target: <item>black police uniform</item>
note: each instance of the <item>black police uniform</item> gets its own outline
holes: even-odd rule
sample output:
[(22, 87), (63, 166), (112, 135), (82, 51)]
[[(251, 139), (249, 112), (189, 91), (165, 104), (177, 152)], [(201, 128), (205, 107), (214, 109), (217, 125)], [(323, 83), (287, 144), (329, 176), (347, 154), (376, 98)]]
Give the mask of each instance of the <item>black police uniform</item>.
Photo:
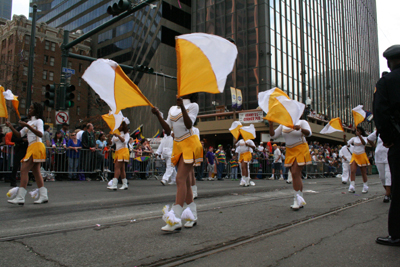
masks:
[[(384, 76), (377, 82), (375, 90), (373, 108), (374, 118), (377, 130), (383, 142), (388, 144), (393, 143), (394, 145), (388, 149), (388, 160), (392, 177), (392, 183), (391, 187), (392, 199), (389, 211), (388, 230), (392, 240), (396, 240), (399, 241), (400, 237), (400, 153), (400, 133), (396, 128), (396, 127), (400, 129), (400, 64), (393, 68), (391, 72)], [(400, 47), (397, 54), (400, 56)], [(384, 53), (384, 57), (388, 57)]]

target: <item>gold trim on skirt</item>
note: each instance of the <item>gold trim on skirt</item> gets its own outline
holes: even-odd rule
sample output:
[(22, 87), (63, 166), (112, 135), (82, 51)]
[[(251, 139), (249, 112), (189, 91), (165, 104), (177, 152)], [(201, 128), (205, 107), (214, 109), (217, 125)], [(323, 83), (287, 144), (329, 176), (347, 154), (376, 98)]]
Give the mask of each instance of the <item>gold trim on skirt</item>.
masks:
[(309, 165), (312, 164), (311, 156), (309, 152), (309, 147), (307, 143), (303, 143), (292, 148), (286, 147), (285, 163), (284, 164), (285, 167), (290, 167), (294, 164), (295, 160), (299, 166)]
[(32, 156), (33, 160), (33, 162), (45, 162), (46, 160), (46, 150), (45, 145), (41, 142), (36, 142), (28, 146), (27, 151), (25, 156), (21, 161), (21, 162), (25, 162), (29, 160)]
[(370, 163), (367, 156), (365, 152), (361, 154), (357, 154), (353, 153), (351, 159), (350, 164), (355, 161), (357, 165), (361, 167), (370, 165)]
[(197, 135), (193, 135), (181, 141), (177, 142), (174, 140), (173, 144), (173, 148), (171, 157), (171, 161), (174, 166), (176, 166), (177, 165), (179, 161), (181, 156), (183, 156), (183, 159), (186, 164), (192, 164), (203, 161), (203, 148)]
[(114, 163), (118, 161), (119, 162), (129, 162), (130, 159), (129, 154), (129, 149), (125, 147), (120, 149), (115, 152), (114, 161)]

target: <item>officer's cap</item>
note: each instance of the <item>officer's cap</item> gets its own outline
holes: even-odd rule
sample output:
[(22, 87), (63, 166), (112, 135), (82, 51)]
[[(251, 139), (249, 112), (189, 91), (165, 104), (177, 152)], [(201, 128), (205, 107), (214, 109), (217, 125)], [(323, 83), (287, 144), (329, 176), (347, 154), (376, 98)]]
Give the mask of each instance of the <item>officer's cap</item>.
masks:
[(388, 60), (398, 58), (400, 58), (400, 45), (393, 45), (384, 51), (383, 56)]

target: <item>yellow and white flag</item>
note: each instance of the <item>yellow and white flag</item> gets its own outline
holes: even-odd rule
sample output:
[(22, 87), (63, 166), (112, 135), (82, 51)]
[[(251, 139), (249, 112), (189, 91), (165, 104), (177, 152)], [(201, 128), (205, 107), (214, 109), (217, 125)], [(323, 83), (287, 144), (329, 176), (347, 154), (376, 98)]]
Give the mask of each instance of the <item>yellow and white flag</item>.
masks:
[(322, 134), (326, 134), (336, 132), (344, 132), (344, 131), (341, 120), (340, 118), (334, 118), (319, 132)]
[(15, 96), (10, 89), (7, 89), (3, 94), (6, 100), (10, 100), (12, 103), (14, 109), (18, 117), (20, 118), (20, 114), (18, 109), (19, 105), (19, 103), (18, 96)]
[(177, 66), (178, 97), (199, 92), (205, 92), (214, 94), (223, 93), (227, 77), (232, 72), (238, 52), (235, 45), (226, 39), (215, 35), (203, 33), (194, 33), (177, 36), (176, 39)]
[(8, 119), (8, 113), (6, 104), (6, 100), (3, 93), (4, 93), (4, 87), (0, 86), (0, 117), (3, 117)]
[(240, 128), (242, 128), (242, 124), (238, 121), (234, 121), (229, 129), (229, 130), (232, 134), (235, 139), (238, 140), (240, 135)]
[(114, 61), (107, 59), (99, 59), (91, 63), (91, 64), (86, 70), (82, 77), (100, 97), (103, 100), (108, 104), (113, 114), (118, 114), (123, 109), (138, 106), (153, 106), (140, 90), (123, 71), (121, 67)]
[(250, 126), (245, 126), (240, 128), (239, 131), (245, 141), (249, 140), (250, 139), (255, 139), (256, 137), (256, 133), (255, 128), (253, 124), (250, 124)]
[(258, 98), (258, 103), (262, 110), (267, 114), (263, 119), (271, 121), (281, 124), (290, 128), (293, 128), (299, 121), (304, 111), (305, 105), (295, 100), (290, 99), (287, 94), (282, 91), (278, 88), (275, 88), (259, 93)]
[(111, 112), (108, 114), (102, 115), (103, 120), (106, 122), (110, 129), (111, 129), (110, 134), (114, 134), (114, 133), (119, 135), (120, 133), (118, 129), (124, 119), (122, 112), (117, 113), (119, 114), (114, 114)]
[(352, 109), (352, 113), (354, 118), (355, 126), (356, 128), (358, 124), (364, 121), (366, 116), (366, 112), (363, 109), (363, 105), (358, 105), (356, 108)]

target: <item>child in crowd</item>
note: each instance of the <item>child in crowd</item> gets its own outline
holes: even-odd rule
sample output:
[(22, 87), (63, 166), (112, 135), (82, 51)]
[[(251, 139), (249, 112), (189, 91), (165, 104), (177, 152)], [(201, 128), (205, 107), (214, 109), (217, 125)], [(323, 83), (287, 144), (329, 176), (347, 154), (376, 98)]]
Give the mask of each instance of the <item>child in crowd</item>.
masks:
[(233, 156), (229, 163), (230, 163), (231, 169), (231, 180), (233, 180), (237, 181), (238, 165), (237, 157), (238, 156), (234, 155)]

